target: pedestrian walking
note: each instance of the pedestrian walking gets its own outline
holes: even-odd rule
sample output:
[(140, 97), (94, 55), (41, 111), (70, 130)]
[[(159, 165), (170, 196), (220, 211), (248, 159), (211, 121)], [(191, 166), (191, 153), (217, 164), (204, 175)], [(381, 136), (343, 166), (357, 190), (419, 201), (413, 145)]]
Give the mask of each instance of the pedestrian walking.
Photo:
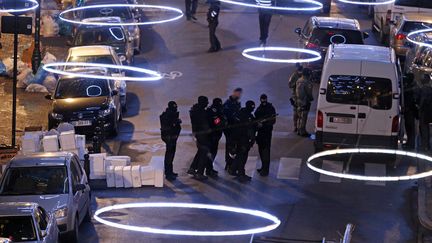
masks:
[(197, 149), (198, 149), (193, 161), (188, 172), (188, 173), (193, 174), (194, 178), (198, 180), (204, 180), (208, 177), (204, 175), (204, 171), (209, 162), (210, 158), (210, 144), (209, 133), (210, 129), (208, 121), (206, 109), (208, 105), (208, 98), (204, 96), (200, 96), (198, 99), (198, 103), (192, 106), (190, 113), (191, 122), (193, 135), (196, 140)]
[(207, 14), (207, 18), (209, 30), (210, 46), (209, 51), (208, 49), (208, 53), (217, 52), (221, 49), (221, 45), (216, 35), (216, 30), (219, 23), (220, 3), (220, 1), (216, 0), (212, 0)]
[(301, 64), (297, 63), (296, 65), (296, 69), (291, 75), (289, 79), (289, 87), (291, 90), (291, 95), (290, 102), (293, 107), (293, 116), (294, 132), (296, 133), (298, 132), (298, 128), (297, 126), (299, 122), (299, 114), (296, 102), (297, 99), (296, 94), (296, 84), (298, 80), (302, 75), (303, 67)]
[(233, 163), (236, 148), (235, 147), (235, 143), (233, 137), (233, 133), (235, 129), (233, 126), (236, 123), (235, 118), (236, 114), (241, 110), (241, 104), (240, 100), (243, 92), (242, 88), (236, 88), (233, 92), (231, 96), (225, 101), (223, 108), (223, 112), (227, 120), (227, 127), (224, 131), (224, 133), (226, 140), (225, 160), (226, 162), (225, 170), (228, 170)]
[(430, 75), (425, 75), (421, 81), (422, 85), (419, 90), (418, 102), (419, 118), (419, 123), (421, 142), (421, 151), (430, 151), (430, 130), (429, 125), (432, 121), (432, 86), (431, 79)]
[(173, 172), (173, 161), (175, 156), (177, 143), (178, 138), (180, 134), (182, 121), (179, 117), (179, 114), (176, 102), (174, 101), (170, 101), (166, 109), (160, 116), (161, 134), (161, 138), (166, 145), (166, 149), (164, 161), (165, 171), (165, 175), (166, 179), (171, 180), (175, 180), (178, 174)]
[[(261, 8), (258, 9), (259, 15), (260, 35), (260, 45), (264, 47), (267, 43), (268, 36), (269, 32), (269, 29), (273, 13), (271, 9)], [(256, 0), (257, 5), (263, 7), (270, 7), (272, 6), (274, 1), (272, 0)]]
[(405, 76), (403, 84), (404, 84), (404, 104), (403, 108), (404, 118), (404, 122), (405, 130), (407, 137), (406, 143), (403, 146), (404, 149), (410, 150), (415, 148), (416, 132), (415, 125), (415, 121), (418, 117), (418, 111), (416, 106), (415, 97), (415, 90), (414, 75), (411, 73)]
[(311, 103), (313, 100), (313, 96), (312, 91), (313, 85), (311, 79), (311, 70), (305, 67), (302, 72), (302, 77), (297, 80), (296, 85), (296, 103), (299, 117), (297, 125), (297, 130), (298, 128), (297, 135), (305, 137), (310, 137), (310, 134), (306, 130), (306, 126), (309, 110), (310, 112)]
[(185, 6), (186, 8), (185, 12), (187, 20), (192, 20), (190, 19), (197, 20), (197, 18), (195, 16), (197, 10), (198, 4), (198, 0), (185, 0)]
[(268, 98), (266, 94), (262, 94), (260, 98), (261, 103), (258, 107), (255, 112), (255, 116), (257, 123), (257, 131), (256, 142), (258, 146), (259, 153), (262, 164), (261, 168), (257, 170), (261, 176), (268, 176), (269, 172), (270, 160), (270, 153), (271, 146), (273, 127), (276, 122), (276, 111), (273, 105), (268, 102)]
[(237, 122), (234, 134), (234, 140), (236, 144), (236, 154), (233, 166), (230, 168), (229, 172), (231, 175), (235, 175), (240, 182), (246, 182), (251, 180), (250, 176), (246, 175), (245, 170), (245, 166), (248, 158), (249, 152), (255, 142), (256, 136), (256, 122), (253, 113), (255, 109), (255, 103), (250, 100), (246, 102), (246, 106), (239, 111), (236, 116), (236, 120)]
[(212, 177), (217, 176), (218, 172), (213, 168), (213, 164), (217, 154), (219, 142), (222, 136), (223, 131), (227, 124), (226, 118), (223, 112), (223, 106), (222, 99), (218, 98), (215, 98), (212, 103), (212, 104), (207, 110), (208, 119), (211, 132), (209, 133), (210, 139), (210, 150), (211, 158), (207, 167), (206, 168), (206, 175)]

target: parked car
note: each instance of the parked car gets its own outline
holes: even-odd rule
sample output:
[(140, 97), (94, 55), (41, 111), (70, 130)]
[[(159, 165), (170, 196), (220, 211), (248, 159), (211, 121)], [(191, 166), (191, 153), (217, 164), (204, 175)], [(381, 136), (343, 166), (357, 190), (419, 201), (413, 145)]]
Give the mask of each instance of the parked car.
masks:
[(318, 99), (316, 121), (316, 133), (315, 148), (319, 151), (327, 148), (344, 147), (373, 147), (397, 149), (398, 141), (400, 108), (399, 101), (399, 75), (397, 69), (395, 52), (390, 48), (366, 45), (348, 45), (342, 44), (330, 46), (329, 53), (326, 57), (321, 80)]
[[(115, 136), (118, 134), (118, 125), (122, 118), (122, 112), (119, 95), (113, 80), (82, 78), (76, 77), (64, 77), (59, 80), (56, 88), (54, 94), (46, 96), (52, 100), (52, 111), (48, 116), (49, 129), (56, 127), (62, 122), (66, 122), (74, 125), (77, 133), (87, 134), (92, 134), (98, 124), (98, 119), (103, 118), (104, 124), (104, 130)], [(100, 72), (91, 74), (103, 75), (105, 74)]]
[[(116, 52), (113, 47), (104, 45), (95, 45), (93, 46), (85, 46), (75, 47), (69, 48), (68, 55), (66, 59), (67, 62), (79, 62), (98, 63), (115, 65), (122, 66), (122, 63)], [(121, 107), (125, 111), (127, 107), (127, 86), (125, 81), (121, 80), (117, 80), (113, 83), (115, 84), (115, 88), (118, 92), (120, 97)], [(112, 76), (125, 76), (125, 71), (118, 69), (111, 69), (110, 72)]]
[(432, 48), (427, 48), (423, 49), (419, 56), (416, 58), (410, 67), (411, 72), (414, 76), (414, 79), (416, 83), (417, 83), (419, 87), (423, 86), (421, 81), (423, 80), (425, 75), (431, 75), (432, 73)]
[[(129, 36), (129, 32), (125, 30), (123, 26), (106, 26), (86, 25), (82, 25), (77, 29), (73, 40), (71, 44), (73, 46), (82, 46), (103, 45), (112, 46), (115, 50), (119, 58), (122, 63), (127, 63), (128, 65), (132, 65), (134, 61), (134, 53), (133, 38)], [(120, 19), (117, 17), (110, 17), (108, 18), (99, 18), (85, 19), (84, 22), (110, 22), (111, 18), (115, 21)]]
[(54, 214), (61, 236), (66, 237), (74, 242), (77, 242), (79, 225), (84, 221), (91, 221), (90, 202), (91, 204), (90, 189), (86, 174), (79, 161), (77, 155), (67, 152), (56, 152), (54, 153), (38, 153), (31, 155), (19, 155), (12, 159), (6, 167), (0, 186), (0, 202), (36, 202), (50, 213)]
[(431, 28), (432, 26), (432, 15), (410, 14), (408, 13), (403, 15), (396, 21), (394, 25), (391, 25), (390, 36), (390, 45), (395, 51), (397, 56), (404, 58), (409, 48), (409, 43), (406, 39), (406, 36), (410, 33), (417, 30)]
[[(429, 53), (431, 48), (421, 45), (417, 45), (412, 43), (408, 43), (409, 48), (406, 55), (404, 67), (404, 74), (407, 74), (414, 73), (414, 69), (418, 69), (419, 65), (421, 65), (423, 62), (424, 57)], [(432, 33), (422, 33), (411, 37), (416, 41), (421, 42), (429, 44), (432, 44)]]
[[(398, 18), (402, 15), (408, 13), (432, 14), (432, 1), (428, 0), (397, 0), (393, 3), (389, 4), (384, 4), (376, 5), (374, 9), (374, 17), (372, 23), (372, 29), (379, 31), (379, 38), (381, 43), (384, 44), (389, 42), (389, 37), (391, 24), (396, 22)], [(374, 0), (377, 2), (385, 2), (388, 0)]]
[[(124, 6), (126, 7), (116, 7), (112, 8), (108, 7), (100, 8), (95, 8), (83, 9), (80, 14), (80, 20), (91, 18), (102, 17), (119, 17), (122, 23), (137, 23), (141, 21), (140, 11), (136, 11), (136, 9)], [(130, 33), (128, 34), (133, 40), (133, 44), (135, 53), (139, 53), (141, 50), (141, 37), (140, 26), (136, 25), (129, 25), (124, 28)], [(89, 1), (85, 1), (84, 6), (88, 6), (104, 4), (113, 4), (112, 1), (106, 0), (91, 0)], [(128, 3), (128, 1), (122, 0), (114, 2), (114, 4), (119, 4)]]
[(368, 33), (361, 31), (359, 22), (355, 19), (340, 18), (334, 17), (320, 17), (314, 16), (309, 18), (303, 29), (301, 28), (296, 28), (295, 31), (299, 36), (300, 47), (317, 51), (321, 53), (323, 58), (321, 61), (315, 62), (308, 64), (309, 68), (316, 70), (320, 70), (322, 67), (324, 57), (330, 44), (338, 44), (342, 43), (347, 44), (364, 44), (364, 39), (369, 37)]
[(50, 212), (46, 212), (42, 207), (35, 203), (23, 202), (10, 202), (8, 203), (0, 203), (0, 242), (22, 242), (45, 243), (58, 243), (58, 233), (59, 235), (57, 224), (54, 216)]

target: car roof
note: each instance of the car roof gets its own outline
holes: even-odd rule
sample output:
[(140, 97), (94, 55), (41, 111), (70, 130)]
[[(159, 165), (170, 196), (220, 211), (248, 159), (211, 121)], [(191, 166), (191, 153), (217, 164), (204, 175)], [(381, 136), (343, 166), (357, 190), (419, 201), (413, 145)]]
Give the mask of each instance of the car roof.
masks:
[(432, 23), (432, 15), (428, 14), (414, 13), (406, 13), (403, 15), (403, 19), (406, 21), (412, 21), (419, 22)]
[[(111, 16), (109, 17), (98, 17), (86, 18), (81, 21), (86, 22), (99, 22), (116, 23), (121, 23), (122, 21), (120, 17), (116, 16)], [(97, 25), (94, 27), (102, 27)]]
[(360, 25), (358, 21), (359, 20), (354, 19), (335, 17), (321, 17), (313, 16), (312, 19), (314, 25), (318, 27), (325, 28), (343, 29), (352, 30), (360, 30)]
[(25, 202), (8, 202), (6, 203), (0, 203), (0, 217), (3, 216), (28, 216), (33, 215), (34, 211), (38, 208), (38, 204), (37, 203)]
[(93, 45), (89, 46), (81, 46), (73, 47), (69, 48), (69, 55), (72, 56), (90, 56), (107, 55), (111, 55), (115, 52), (114, 51), (113, 47), (105, 45)]
[(329, 58), (337, 60), (353, 60), (368, 61), (372, 61), (384, 63), (395, 63), (395, 58), (394, 53), (391, 48), (378, 46), (368, 45), (341, 44), (336, 45), (331, 45)]
[(73, 157), (73, 153), (67, 152), (52, 152), (48, 153), (37, 153), (29, 155), (18, 155), (13, 158), (9, 163), (9, 167), (28, 167), (51, 166), (60, 166), (64, 165)]

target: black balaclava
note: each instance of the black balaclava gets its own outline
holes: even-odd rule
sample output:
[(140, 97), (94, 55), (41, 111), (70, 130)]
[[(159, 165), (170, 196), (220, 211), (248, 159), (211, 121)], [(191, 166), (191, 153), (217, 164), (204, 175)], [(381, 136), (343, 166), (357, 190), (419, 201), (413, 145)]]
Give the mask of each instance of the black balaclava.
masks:
[(260, 101), (262, 105), (267, 105), (268, 101), (268, 98), (266, 94), (262, 94), (260, 97)]
[(169, 101), (168, 104), (168, 110), (172, 111), (177, 112), (178, 108), (177, 103), (174, 101)]
[(209, 103), (208, 98), (205, 96), (199, 96), (198, 99), (198, 105), (203, 108), (207, 107)]
[(213, 106), (218, 108), (221, 107), (222, 107), (223, 103), (222, 99), (218, 98), (214, 98), (212, 102), (212, 104)]
[(254, 101), (250, 100), (246, 102), (246, 107), (245, 107), (248, 112), (250, 113), (254, 111), (255, 109), (255, 105)]

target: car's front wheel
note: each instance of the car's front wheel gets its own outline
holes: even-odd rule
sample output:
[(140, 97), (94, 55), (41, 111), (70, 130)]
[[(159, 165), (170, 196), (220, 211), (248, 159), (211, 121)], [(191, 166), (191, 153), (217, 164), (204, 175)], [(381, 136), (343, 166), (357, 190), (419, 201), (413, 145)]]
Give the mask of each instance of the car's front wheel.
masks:
[(65, 240), (68, 242), (73, 243), (78, 243), (79, 235), (79, 221), (78, 214), (75, 218), (74, 226), (73, 230), (69, 232)]
[(111, 136), (116, 137), (118, 134), (119, 133), (118, 122), (116, 118), (117, 117), (115, 117), (112, 122), (113, 126), (112, 124), (111, 133), (110, 131)]

